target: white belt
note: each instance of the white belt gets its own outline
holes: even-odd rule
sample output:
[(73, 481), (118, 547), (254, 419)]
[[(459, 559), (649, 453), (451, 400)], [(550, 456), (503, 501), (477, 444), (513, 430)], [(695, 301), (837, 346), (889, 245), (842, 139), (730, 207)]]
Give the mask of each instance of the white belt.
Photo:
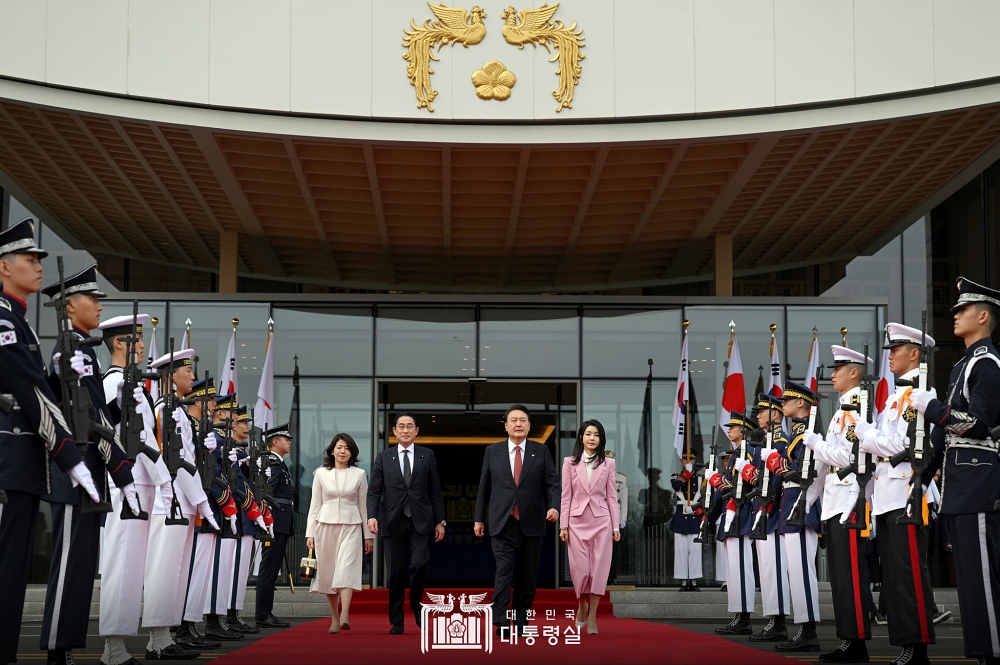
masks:
[(788, 488), (799, 488), (801, 487), (799, 483), (791, 481), (783, 481), (783, 487)]

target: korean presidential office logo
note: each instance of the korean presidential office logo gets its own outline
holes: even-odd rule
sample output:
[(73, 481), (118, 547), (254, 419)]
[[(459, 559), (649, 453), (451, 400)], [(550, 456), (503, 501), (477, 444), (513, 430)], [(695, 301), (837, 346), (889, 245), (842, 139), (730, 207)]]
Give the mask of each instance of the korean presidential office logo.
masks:
[(460, 594), (457, 609), (454, 595), (433, 594), (427, 593), (431, 603), (422, 603), (421, 620), (421, 650), (424, 654), (433, 649), (462, 649), (483, 650), (491, 654), (493, 645), (492, 620), (492, 608), (490, 604), (482, 604), (487, 594)]

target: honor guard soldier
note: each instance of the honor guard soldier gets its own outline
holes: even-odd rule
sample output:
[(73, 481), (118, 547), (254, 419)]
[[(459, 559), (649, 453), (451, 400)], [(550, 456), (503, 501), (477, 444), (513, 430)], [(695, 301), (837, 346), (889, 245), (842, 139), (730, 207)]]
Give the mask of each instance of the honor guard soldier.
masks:
[[(898, 523), (898, 519), (904, 516), (914, 481), (920, 484), (921, 478), (915, 478), (910, 460), (892, 459), (903, 454), (913, 443), (916, 430), (916, 413), (912, 401), (913, 387), (898, 385), (887, 400), (880, 425), (861, 434), (862, 450), (874, 456), (875, 463), (872, 513), (875, 518), (883, 576), (882, 593), (885, 599), (890, 644), (901, 647), (898, 663), (928, 663), (927, 645), (935, 642), (932, 614), (934, 604), (927, 557), (929, 530), (914, 524)], [(921, 339), (926, 350), (934, 347), (935, 339), (914, 328), (891, 322), (886, 329), (885, 347), (889, 349), (890, 370), (899, 380), (913, 382), (918, 377), (921, 358)]]
[[(101, 501), (92, 474), (83, 462), (46, 378), (47, 370), (39, 349), (38, 339), (27, 321), (27, 298), (41, 289), (42, 269), (40, 260), (48, 254), (34, 244), (32, 220), (27, 219), (0, 233), (0, 278), (4, 286), (0, 298), (0, 491), (0, 601), (8, 608), (0, 625), (0, 665), (16, 661), (27, 579), (30, 572), (40, 497), (51, 491), (50, 466), (69, 477), (73, 484), (83, 487), (93, 501)], [(93, 584), (93, 569), (88, 584)]]
[[(173, 498), (171, 503), (156, 503), (151, 518), (149, 545), (144, 580), (144, 596), (142, 625), (150, 629), (150, 638), (146, 647), (145, 660), (173, 660), (197, 658), (201, 653), (178, 645), (170, 635), (169, 628), (181, 624), (190, 566), (190, 556), (194, 535), (194, 519), (197, 514), (218, 529), (199, 477), (183, 466), (172, 468), (169, 459), (167, 465), (173, 478)], [(189, 392), (194, 381), (191, 359), (195, 353), (193, 348), (161, 356), (152, 363), (152, 368), (161, 374), (161, 396), (155, 406), (157, 429), (161, 449), (166, 456), (178, 437), (182, 460), (197, 460), (192, 427), (186, 412), (179, 404), (171, 410), (165, 407), (178, 403), (177, 395)]]
[(675, 512), (669, 526), (674, 536), (674, 578), (683, 581), (680, 591), (700, 591), (695, 581), (702, 576), (702, 545), (693, 541), (700, 531), (701, 518), (704, 512), (703, 508), (691, 508), (700, 503), (701, 497), (700, 477), (694, 475), (695, 454), (686, 452), (681, 458), (684, 467), (680, 474), (672, 475), (670, 481), (676, 497)]
[[(217, 532), (206, 519), (196, 525), (190, 558), (190, 570), (181, 624), (174, 636), (175, 643), (192, 650), (208, 650), (220, 647), (221, 641), (202, 635), (196, 627), (202, 620), (212, 572)], [(183, 396), (192, 428), (195, 433), (195, 442), (214, 454), (217, 444), (213, 431), (201, 432), (201, 422), (204, 417), (211, 420), (215, 402), (216, 392), (213, 379), (209, 378), (193, 382), (190, 391)], [(235, 504), (227, 487), (213, 481), (223, 475), (214, 455), (210, 458), (213, 480), (206, 492), (216, 522), (221, 524), (227, 513), (235, 515)], [(209, 413), (202, 413), (203, 404)]]
[[(863, 354), (840, 345), (834, 345), (831, 381), (839, 396), (838, 410), (831, 417), (825, 439), (816, 432), (805, 432), (802, 442), (812, 450), (819, 467), (816, 482), (823, 487), (821, 519), (826, 528), (828, 573), (832, 592), (837, 637), (844, 641), (833, 652), (819, 656), (821, 662), (849, 663), (869, 662), (866, 641), (871, 638), (869, 611), (872, 605), (870, 581), (865, 554), (868, 532), (867, 509), (860, 514), (856, 512), (859, 486), (854, 472), (841, 475), (841, 469), (852, 467), (859, 437), (874, 427), (867, 422), (867, 413), (862, 413), (862, 377), (866, 375), (871, 360)], [(846, 523), (853, 520), (866, 528), (853, 528)], [(867, 398), (864, 407), (867, 412)]]
[[(786, 380), (783, 387), (782, 403), (783, 415), (792, 419), (794, 425), (791, 440), (785, 450), (772, 452), (766, 461), (767, 469), (782, 479), (781, 518), (778, 530), (782, 537), (787, 558), (794, 624), (799, 624), (799, 631), (792, 640), (774, 645), (779, 651), (818, 651), (820, 647), (816, 633), (816, 623), (820, 620), (817, 576), (815, 566), (819, 532), (821, 528), (818, 501), (808, 494), (800, 501), (799, 497), (802, 492), (804, 459), (811, 456), (802, 440), (808, 426), (802, 421), (807, 419), (818, 397), (810, 389), (797, 383)], [(803, 520), (800, 527), (798, 519), (789, 521), (793, 514)]]
[(292, 478), (283, 458), (291, 452), (292, 436), (287, 423), (266, 431), (263, 436), (267, 451), (262, 458), (260, 467), (267, 477), (275, 503), (272, 507), (273, 523), (273, 540), (270, 547), (264, 548), (256, 586), (255, 626), (259, 627), (286, 628), (291, 625), (275, 617), (273, 611), (275, 585), (286, 550), (287, 540), (294, 535), (294, 511)]
[[(753, 536), (757, 555), (763, 614), (768, 617), (768, 623), (761, 631), (750, 636), (750, 641), (784, 641), (788, 640), (786, 620), (791, 606), (786, 555), (779, 532), (780, 520), (781, 480), (772, 474), (768, 481), (768, 496), (755, 497), (752, 508), (755, 512), (754, 524), (757, 529), (761, 527), (758, 520), (763, 522), (764, 539), (760, 539), (757, 531)], [(751, 438), (762, 438), (765, 442), (770, 438), (770, 449), (783, 452), (787, 445), (787, 436), (782, 428), (781, 400), (766, 393), (759, 393), (756, 407), (758, 428)], [(764, 483), (764, 473), (772, 473), (766, 469), (763, 451), (768, 449), (766, 442), (756, 466), (743, 468), (747, 478), (761, 491)]]
[(957, 584), (962, 615), (965, 655), (986, 663), (1000, 663), (1000, 525), (1000, 461), (997, 456), (997, 443), (990, 432), (1000, 424), (1000, 358), (990, 338), (1000, 318), (1000, 292), (959, 277), (958, 284), (959, 297), (954, 309), (954, 332), (966, 345), (965, 355), (952, 370), (947, 394), (939, 401), (933, 391), (914, 390), (911, 394), (912, 405), (933, 425), (932, 436), (936, 462), (943, 456), (940, 515), (944, 515), (951, 535)]
[[(226, 622), (229, 628), (242, 633), (255, 634), (261, 631), (246, 623), (238, 613), (244, 608), (244, 602), (250, 569), (250, 559), (254, 544), (254, 528), (255, 524), (266, 530), (266, 518), (270, 517), (263, 502), (258, 503), (251, 490), (249, 482), (245, 481), (244, 491), (246, 499), (240, 507), (240, 518), (237, 522), (239, 537), (236, 543), (232, 584), (228, 607)], [(249, 434), (252, 424), (249, 417), (247, 406), (237, 408), (236, 414), (236, 427), (234, 432), (237, 448), (230, 452), (230, 459), (240, 467), (244, 479), (250, 477), (246, 448), (249, 442)]]
[(726, 635), (752, 635), (750, 616), (753, 612), (755, 600), (755, 581), (749, 535), (752, 526), (751, 501), (747, 499), (751, 487), (744, 482), (741, 473), (744, 467), (755, 462), (748, 446), (748, 435), (754, 424), (743, 414), (733, 411), (729, 422), (728, 436), (733, 452), (721, 473), (706, 470), (706, 481), (711, 483), (717, 495), (714, 512), (718, 512), (720, 526), (717, 539), (726, 550), (728, 588), (728, 611), (735, 615), (733, 620), (726, 626), (716, 629), (716, 633)]
[[(102, 555), (102, 576), (100, 588), (99, 634), (105, 637), (105, 649), (101, 659), (102, 665), (138, 665), (125, 646), (125, 637), (137, 635), (140, 621), (144, 575), (151, 520), (121, 519), (122, 493), (112, 493), (112, 511), (106, 517)], [(118, 399), (123, 389), (125, 367), (134, 362), (141, 364), (144, 357), (143, 328), (149, 321), (149, 315), (139, 314), (134, 319), (131, 315), (118, 317), (102, 322), (99, 328), (111, 357), (110, 365), (103, 378), (104, 398), (116, 426), (120, 430), (121, 412)], [(158, 493), (163, 504), (169, 505), (173, 497), (169, 474), (161, 454), (154, 460), (144, 454), (139, 454), (132, 471), (140, 506), (151, 513)], [(156, 448), (156, 429), (151, 398), (141, 381), (133, 390), (136, 413), (142, 420), (146, 444)], [(134, 358), (127, 358), (130, 340)]]
[[(50, 662), (73, 663), (70, 649), (85, 648), (94, 581), (100, 555), (100, 533), (102, 517), (110, 508), (99, 510), (87, 500), (83, 501), (71, 478), (57, 468), (51, 468), (52, 492), (43, 498), (51, 505), (53, 544), (39, 648), (47, 650)], [(102, 308), (98, 300), (107, 296), (98, 288), (96, 264), (74, 275), (43, 289), (41, 293), (53, 302), (65, 297), (65, 314), (68, 320), (59, 322), (60, 335), (71, 335), (78, 343), (90, 339), (90, 331), (99, 327)], [(98, 493), (103, 495), (105, 469), (116, 486), (120, 488), (134, 517), (141, 514), (130, 463), (117, 437), (110, 433), (111, 442), (96, 433), (76, 432), (78, 440), (89, 440), (84, 459), (94, 478), (98, 479)], [(80, 388), (85, 390), (93, 409), (89, 410), (89, 418), (113, 433), (98, 361), (93, 345), (83, 345), (70, 360), (70, 372), (75, 371)], [(53, 369), (56, 374), (67, 371), (65, 362), (60, 362), (60, 342), (53, 351)], [(54, 381), (60, 400), (69, 400), (71, 396), (61, 393), (61, 382)], [(57, 316), (62, 316), (62, 308), (56, 308)]]

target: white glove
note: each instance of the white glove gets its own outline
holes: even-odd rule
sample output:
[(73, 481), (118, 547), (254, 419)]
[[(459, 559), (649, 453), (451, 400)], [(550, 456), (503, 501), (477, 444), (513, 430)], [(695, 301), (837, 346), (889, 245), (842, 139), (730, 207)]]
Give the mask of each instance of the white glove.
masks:
[(198, 511), (202, 518), (207, 521), (214, 529), (219, 530), (219, 525), (215, 520), (211, 509), (206, 501), (205, 501), (198, 504)]
[(706, 469), (704, 473), (704, 477), (706, 482), (710, 483), (713, 477), (719, 475), (719, 471), (712, 469)]
[(741, 458), (737, 458), (735, 462), (736, 471), (741, 472), (744, 467), (750, 463), (746, 460)]
[(70, 361), (71, 366), (75, 371), (80, 379), (85, 375), (86, 359), (80, 350), (76, 350)]
[(169, 509), (173, 499), (173, 490), (172, 483), (168, 481), (163, 483), (159, 487), (160, 494), (165, 508)]
[(100, 502), (100, 497), (98, 493), (92, 476), (89, 470), (82, 461), (67, 472), (71, 480), (73, 487), (82, 486), (96, 504)]
[(736, 514), (735, 510), (726, 510), (726, 515), (724, 525), (724, 532), (728, 532), (732, 524)]
[(174, 411), (172, 415), (174, 420), (177, 425), (184, 440), (189, 441), (191, 440), (192, 434), (191, 425), (186, 412), (182, 407), (178, 406)]
[(914, 409), (921, 413), (925, 413), (927, 407), (930, 401), (937, 399), (936, 389), (932, 387), (931, 389), (925, 390), (913, 389), (910, 396)]
[(259, 457), (258, 457), (256, 461), (256, 465), (258, 470), (259, 471), (263, 469), (263, 458)]
[(266, 531), (267, 527), (264, 521), (263, 516), (258, 516), (254, 521), (257, 525)]
[(271, 477), (271, 470), (270, 466), (269, 466), (264, 469), (264, 471), (266, 478), (270, 479)]
[(274, 535), (274, 525), (273, 523), (267, 527), (267, 530), (269, 534), (273, 539)]
[(119, 376), (119, 378), (117, 382), (115, 387), (117, 403), (120, 407), (122, 403), (122, 394), (124, 382), (124, 379)]
[(227, 517), (230, 524), (231, 529), (233, 533), (237, 533), (237, 515), (235, 514)]
[(238, 452), (236, 448), (230, 450), (228, 457), (230, 461), (234, 464), (238, 463)]
[(859, 435), (860, 443), (860, 449), (864, 452), (874, 455), (880, 455), (877, 445), (878, 431), (873, 425), (870, 428), (864, 431), (864, 433)]
[(134, 483), (131, 483), (121, 489), (127, 502), (132, 512), (135, 516), (139, 516), (141, 511), (138, 500), (137, 493)]
[(133, 398), (136, 403), (136, 414), (142, 415), (145, 409), (148, 409), (148, 403), (145, 397), (145, 393), (141, 385), (137, 385), (133, 391)]
[(61, 352), (56, 352), (52, 357), (52, 363), (54, 370), (54, 372), (57, 376), (61, 376), (61, 368), (59, 362), (61, 358)]
[(807, 447), (812, 450), (816, 444), (823, 440), (820, 434), (813, 432), (804, 432), (802, 441)]
[(211, 452), (214, 452), (217, 446), (215, 434), (211, 432), (205, 436), (203, 443), (205, 447)]
[[(850, 489), (847, 498), (844, 503), (843, 510), (840, 521), (842, 525), (851, 520), (851, 516), (855, 508), (859, 494), (859, 487), (857, 484), (853, 484)], [(858, 519), (865, 519), (865, 516), (858, 516)]]

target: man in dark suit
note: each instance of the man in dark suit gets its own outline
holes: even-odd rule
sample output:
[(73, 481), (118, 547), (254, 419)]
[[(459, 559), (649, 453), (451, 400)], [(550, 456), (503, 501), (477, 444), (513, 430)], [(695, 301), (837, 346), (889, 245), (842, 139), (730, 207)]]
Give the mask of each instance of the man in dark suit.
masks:
[(507, 612), (509, 607), (512, 583), (516, 593), (513, 609), (514, 623), (522, 634), (535, 593), (543, 539), (546, 529), (545, 521), (556, 522), (559, 516), (560, 484), (554, 461), (544, 445), (526, 440), (530, 429), (530, 415), (526, 406), (515, 404), (510, 407), (503, 418), (509, 440), (490, 445), (485, 451), (476, 505), (474, 531), (477, 538), (484, 535), (484, 512), (488, 504), (491, 542), (496, 564), (496, 573), (492, 613), (498, 636), (509, 623)]
[[(419, 430), (412, 415), (400, 413), (393, 428), (398, 444), (379, 453), (374, 462), (367, 497), (368, 516), (377, 516), (382, 505), (381, 531), (388, 574), (390, 634), (403, 634), (404, 567), (408, 548), (410, 561), (410, 604), (419, 628), (421, 619), (421, 604), (429, 568), (429, 535), (433, 530), (435, 543), (444, 539), (446, 522), (443, 498), (435, 455), (430, 449), (413, 444)], [(375, 535), (380, 533), (379, 521), (374, 517), (368, 520), (368, 530)]]

